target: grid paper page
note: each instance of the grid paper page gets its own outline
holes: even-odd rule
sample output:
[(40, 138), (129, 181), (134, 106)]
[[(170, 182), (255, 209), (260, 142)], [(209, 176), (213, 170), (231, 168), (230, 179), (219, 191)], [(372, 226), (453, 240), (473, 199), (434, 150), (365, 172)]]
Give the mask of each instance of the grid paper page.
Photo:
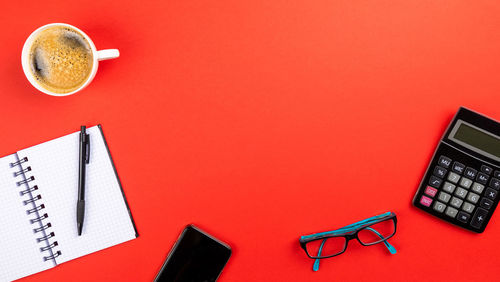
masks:
[(34, 235), (33, 228), (38, 227), (28, 221), (36, 216), (31, 215), (27, 215), (26, 210), (32, 206), (25, 206), (22, 201), (29, 199), (29, 196), (21, 196), (20, 191), (26, 189), (25, 185), (17, 186), (16, 181), (22, 180), (21, 175), (15, 178), (13, 173), (20, 170), (19, 166), (11, 168), (9, 163), (17, 161), (15, 154), (0, 158), (0, 281), (9, 281), (21, 278), (28, 275), (42, 271), (54, 266), (53, 262), (43, 262), (43, 254), (39, 248), (45, 246), (35, 241), (39, 233)]
[(116, 176), (101, 133), (98, 127), (94, 126), (86, 130), (90, 137), (90, 162), (87, 166), (86, 171), (85, 202), (85, 214), (82, 235), (77, 236), (76, 211), (78, 186), (79, 142), (79, 132), (75, 133), (37, 145), (18, 152), (19, 157), (28, 156), (32, 170), (26, 174), (29, 178), (30, 173), (36, 177), (35, 182), (38, 186), (48, 213), (56, 239), (60, 245), (54, 251), (60, 250), (63, 254), (55, 259), (58, 264), (136, 238), (136, 234)]

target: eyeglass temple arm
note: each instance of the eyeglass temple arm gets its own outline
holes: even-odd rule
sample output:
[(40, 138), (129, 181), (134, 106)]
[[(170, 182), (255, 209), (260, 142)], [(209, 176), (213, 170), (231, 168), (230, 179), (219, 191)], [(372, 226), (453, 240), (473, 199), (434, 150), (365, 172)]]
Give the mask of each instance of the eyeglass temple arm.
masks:
[[(383, 241), (384, 244), (390, 252), (392, 254), (396, 254), (396, 249), (386, 240)], [(367, 227), (366, 230), (372, 231), (374, 233), (382, 239), (384, 239), (384, 238), (379, 232), (374, 229), (370, 227)]]
[[(313, 271), (318, 271), (319, 269), (320, 259), (318, 258), (316, 259), (315, 260), (315, 261), (313, 265)], [(325, 237), (322, 242), (319, 248), (318, 252), (317, 257), (320, 257), (321, 255), (322, 249), (327, 239)]]
[(343, 227), (333, 231), (331, 232), (349, 232), (354, 231), (358, 228), (363, 227), (361, 226), (371, 224), (373, 223), (386, 220), (388, 216), (389, 216), (393, 213), (391, 212), (386, 212), (386, 213), (368, 218), (369, 219), (362, 220), (352, 224)]
[(368, 225), (376, 222), (380, 222), (385, 220), (391, 216), (391, 215), (395, 215), (391, 212), (387, 212), (385, 213), (371, 217), (367, 219), (356, 222), (332, 231), (323, 232), (314, 234), (301, 236), (301, 239), (305, 239), (304, 240), (321, 236), (343, 234), (353, 232), (362, 227), (365, 225)]

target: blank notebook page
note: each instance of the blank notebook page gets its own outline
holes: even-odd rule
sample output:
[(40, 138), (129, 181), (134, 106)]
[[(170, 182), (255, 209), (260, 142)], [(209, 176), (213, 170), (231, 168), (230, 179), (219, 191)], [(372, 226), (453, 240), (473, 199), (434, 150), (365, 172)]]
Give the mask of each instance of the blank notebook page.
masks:
[(82, 235), (78, 237), (76, 219), (76, 214), (78, 194), (79, 154), (79, 132), (75, 133), (37, 145), (18, 152), (20, 158), (27, 156), (30, 160), (22, 165), (31, 166), (32, 170), (26, 174), (27, 178), (32, 175), (36, 177), (34, 183), (38, 186), (49, 217), (56, 240), (59, 244), (54, 250), (59, 250), (63, 253), (56, 259), (57, 264), (136, 238), (136, 233), (129, 213), (101, 131), (98, 127), (94, 126), (86, 130), (90, 137), (90, 162), (86, 168), (85, 205), (85, 214)]
[(29, 219), (36, 217), (35, 215), (28, 216), (26, 212), (32, 205), (25, 206), (22, 201), (30, 198), (28, 197), (22, 197), (19, 192), (25, 188), (25, 186), (17, 186), (16, 181), (22, 180), (21, 177), (14, 177), (13, 173), (20, 170), (18, 166), (11, 168), (10, 163), (17, 161), (15, 154), (0, 158), (0, 262), (0, 281), (8, 281), (17, 279), (49, 268), (54, 266), (53, 262), (43, 260), (44, 254), (39, 249), (46, 244), (37, 243), (36, 239), (38, 234), (34, 234), (33, 229), (39, 226), (30, 224)]

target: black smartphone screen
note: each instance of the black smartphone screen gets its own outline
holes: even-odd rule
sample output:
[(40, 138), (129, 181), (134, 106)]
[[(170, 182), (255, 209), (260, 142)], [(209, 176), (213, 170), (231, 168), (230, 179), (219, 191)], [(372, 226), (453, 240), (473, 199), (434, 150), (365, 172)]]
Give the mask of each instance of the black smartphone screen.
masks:
[(203, 282), (207, 281), (216, 281), (229, 258), (231, 254), (231, 250), (229, 246), (204, 232), (192, 225), (188, 225), (184, 230), (177, 241), (157, 276), (155, 281)]

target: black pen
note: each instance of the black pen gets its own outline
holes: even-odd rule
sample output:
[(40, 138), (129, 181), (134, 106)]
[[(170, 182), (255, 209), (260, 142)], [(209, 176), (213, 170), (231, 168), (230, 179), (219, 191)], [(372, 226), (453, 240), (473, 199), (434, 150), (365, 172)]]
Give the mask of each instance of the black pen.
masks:
[(85, 208), (85, 202), (84, 198), (85, 192), (85, 184), (86, 166), (89, 162), (90, 145), (90, 141), (89, 136), (86, 132), (86, 126), (81, 126), (80, 138), (79, 153), (79, 173), (78, 190), (77, 213), (77, 223), (78, 235), (80, 236), (82, 232), (84, 218)]

